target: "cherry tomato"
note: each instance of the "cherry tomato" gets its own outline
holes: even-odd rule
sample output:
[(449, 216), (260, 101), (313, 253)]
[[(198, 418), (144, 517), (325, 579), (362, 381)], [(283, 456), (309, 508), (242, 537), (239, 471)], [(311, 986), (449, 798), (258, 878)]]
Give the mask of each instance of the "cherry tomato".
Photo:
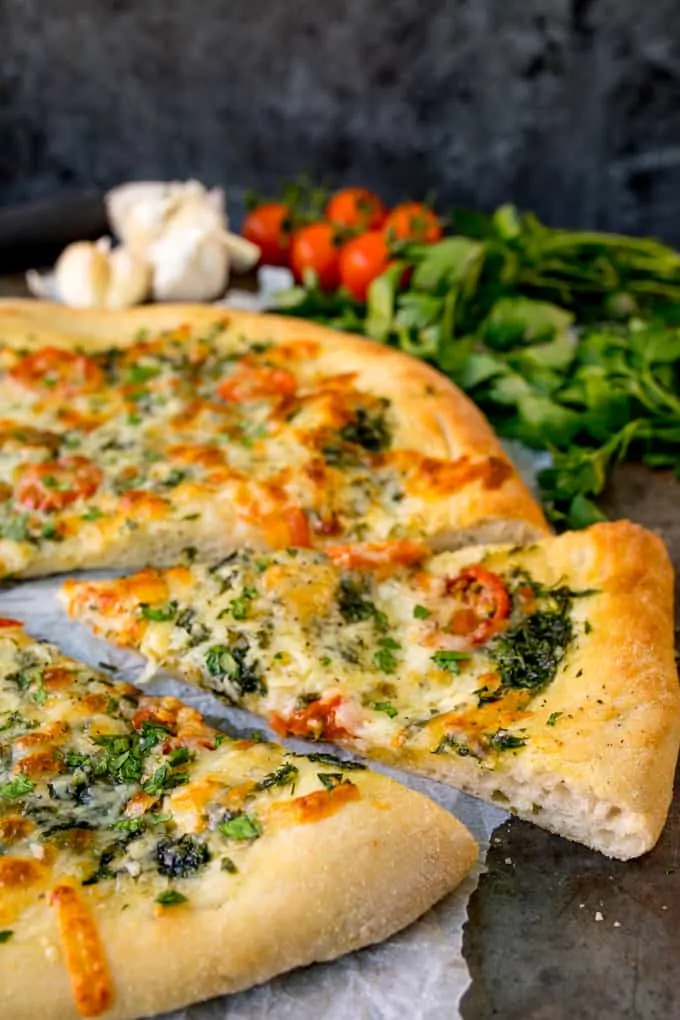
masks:
[(384, 224), (383, 228), (388, 241), (401, 240), (409, 240), (427, 243), (434, 243), (442, 237), (443, 230), (435, 214), (425, 204), (414, 202), (409, 202), (398, 205), (392, 210)]
[(17, 501), (32, 510), (47, 511), (60, 510), (82, 498), (88, 498), (96, 492), (103, 478), (102, 470), (89, 459), (81, 456), (72, 456), (52, 461), (30, 464), (23, 469), (16, 490)]
[(376, 194), (365, 188), (357, 187), (349, 187), (336, 192), (330, 199), (325, 210), (325, 216), (327, 220), (337, 226), (349, 228), (361, 228), (365, 230), (374, 230), (382, 225), (387, 215), (387, 211), (381, 200)]
[(316, 273), (319, 285), (323, 290), (330, 291), (336, 289), (339, 283), (339, 251), (336, 239), (336, 231), (330, 223), (318, 222), (302, 228), (294, 233), (291, 246), (290, 265), (297, 282), (302, 282), (306, 270), (312, 270)]
[(87, 356), (56, 347), (45, 346), (22, 358), (8, 373), (9, 377), (23, 387), (52, 394), (56, 397), (67, 397), (97, 389), (103, 383), (103, 375), (98, 365)]
[(267, 366), (253, 366), (241, 364), (235, 373), (218, 384), (218, 393), (225, 400), (237, 403), (273, 395), (278, 396), (291, 396), (295, 393), (297, 384), (295, 376), (286, 369)]
[(371, 230), (346, 242), (340, 250), (339, 261), (340, 281), (353, 297), (360, 301), (365, 301), (368, 288), (372, 281), (386, 269), (389, 262), (389, 255), (384, 234), (379, 230)]
[(498, 575), (480, 566), (471, 566), (463, 570), (454, 578), (447, 579), (446, 592), (461, 600), (462, 606), (454, 612), (450, 625), (454, 634), (464, 636), (471, 645), (482, 644), (499, 630), (509, 615), (511, 606), (510, 597), (503, 581)]
[(343, 703), (343, 698), (339, 695), (334, 695), (330, 698), (321, 699), (295, 711), (286, 719), (278, 713), (273, 713), (269, 720), (269, 724), (279, 736), (295, 736), (311, 739), (324, 739), (333, 740), (350, 735), (348, 730), (336, 720), (336, 713)]
[(256, 207), (247, 215), (242, 228), (242, 235), (261, 249), (261, 262), (266, 265), (279, 266), (287, 266), (290, 246), (290, 210), (283, 203), (267, 203)]

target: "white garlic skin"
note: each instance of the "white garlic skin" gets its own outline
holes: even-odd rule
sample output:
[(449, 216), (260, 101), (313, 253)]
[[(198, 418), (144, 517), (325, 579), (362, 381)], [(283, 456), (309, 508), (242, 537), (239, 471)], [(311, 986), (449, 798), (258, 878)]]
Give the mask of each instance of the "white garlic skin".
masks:
[(55, 285), (58, 299), (71, 307), (120, 309), (143, 302), (148, 296), (151, 279), (151, 271), (148, 264), (123, 246), (111, 250), (110, 238), (103, 238), (95, 243), (77, 242), (68, 246), (60, 255), (54, 269)]
[(153, 275), (152, 294), (155, 301), (211, 301), (222, 295), (226, 288), (229, 276), (229, 256), (223, 240), (220, 234), (203, 231), (200, 227), (180, 226), (167, 229), (149, 251)]

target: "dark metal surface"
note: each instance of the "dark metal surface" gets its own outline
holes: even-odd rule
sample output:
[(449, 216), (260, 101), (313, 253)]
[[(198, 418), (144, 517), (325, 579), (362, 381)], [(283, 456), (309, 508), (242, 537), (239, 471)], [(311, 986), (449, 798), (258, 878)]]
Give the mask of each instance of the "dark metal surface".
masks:
[[(675, 798), (667, 826), (656, 849), (639, 860), (625, 863), (610, 861), (601, 855), (548, 834), (530, 824), (512, 820), (495, 833), (487, 861), (488, 869), (471, 901), (463, 948), (474, 980), (460, 1008), (464, 1020), (674, 1020), (680, 1019), (680, 984), (677, 967), (680, 956), (680, 783), (676, 782)], [(630, 465), (618, 470), (605, 500), (612, 517), (629, 517), (659, 532), (667, 543), (676, 569), (680, 573), (680, 484), (671, 475)]]

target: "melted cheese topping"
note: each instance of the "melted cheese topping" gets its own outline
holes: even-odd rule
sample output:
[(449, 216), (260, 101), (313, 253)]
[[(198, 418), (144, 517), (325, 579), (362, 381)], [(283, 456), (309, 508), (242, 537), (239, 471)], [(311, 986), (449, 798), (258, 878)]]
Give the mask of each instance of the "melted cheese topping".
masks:
[(379, 539), (427, 534), (428, 507), (470, 484), (497, 489), (513, 471), (502, 459), (443, 461), (393, 446), (393, 422), (388, 400), (358, 389), (353, 373), (329, 376), (317, 366), (317, 345), (307, 342), (270, 345), (220, 335), (226, 327), (217, 322), (212, 333), (197, 337), (187, 327), (154, 338), (141, 338), (133, 346), (89, 355), (48, 347), (31, 352), (0, 346), (0, 550), (8, 571), (24, 569), (44, 546), (76, 537), (83, 550), (103, 549), (141, 527), (150, 532), (160, 522), (198, 522), (195, 527), (219, 535), (228, 516), (236, 538), (274, 547), (319, 545), (337, 537)]
[[(96, 918), (103, 908), (118, 911), (130, 905), (162, 923), (167, 911), (204, 909), (229, 900), (247, 878), (253, 845), (281, 828), (318, 822), (358, 800), (368, 775), (361, 766), (329, 757), (305, 758), (268, 743), (232, 739), (205, 724), (199, 713), (173, 698), (153, 698), (65, 657), (52, 645), (31, 641), (13, 621), (0, 621), (0, 929), (14, 943), (49, 932), (45, 914), (51, 911), (56, 922), (57, 948), (69, 976), (76, 1007), (82, 1016), (98, 1016), (116, 1000)], [(11, 960), (11, 944), (1, 949)], [(128, 591), (142, 593), (145, 588), (132, 586)]]
[[(499, 753), (518, 752), (527, 742), (527, 721), (535, 717), (552, 726), (542, 707), (545, 690), (566, 665), (568, 651), (586, 627), (586, 593), (573, 592), (543, 569), (540, 582), (527, 568), (540, 568), (540, 558), (533, 563), (531, 549), (480, 553), (474, 549), (427, 558), (414, 542), (338, 547), (326, 553), (291, 549), (264, 555), (242, 550), (214, 568), (197, 565), (181, 572), (148, 571), (133, 578), (99, 582), (66, 582), (65, 597), (71, 615), (89, 622), (102, 635), (120, 645), (134, 647), (154, 663), (265, 717), (279, 734), (344, 741), (360, 749), (397, 748), (472, 756), (491, 768)], [(147, 603), (134, 593), (148, 588), (156, 596)]]

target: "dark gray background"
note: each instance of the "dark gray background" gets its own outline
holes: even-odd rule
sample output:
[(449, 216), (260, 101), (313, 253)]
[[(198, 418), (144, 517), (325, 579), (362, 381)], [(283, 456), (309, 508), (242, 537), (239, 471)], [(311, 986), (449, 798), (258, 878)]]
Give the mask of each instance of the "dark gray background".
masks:
[(267, 188), (303, 170), (378, 187), (390, 198), (437, 190), (441, 203), (469, 203), (489, 208), (510, 198), (551, 222), (657, 234), (680, 243), (680, 0), (201, 0), (0, 0), (0, 205), (140, 177), (195, 176), (239, 190), (254, 184)]

